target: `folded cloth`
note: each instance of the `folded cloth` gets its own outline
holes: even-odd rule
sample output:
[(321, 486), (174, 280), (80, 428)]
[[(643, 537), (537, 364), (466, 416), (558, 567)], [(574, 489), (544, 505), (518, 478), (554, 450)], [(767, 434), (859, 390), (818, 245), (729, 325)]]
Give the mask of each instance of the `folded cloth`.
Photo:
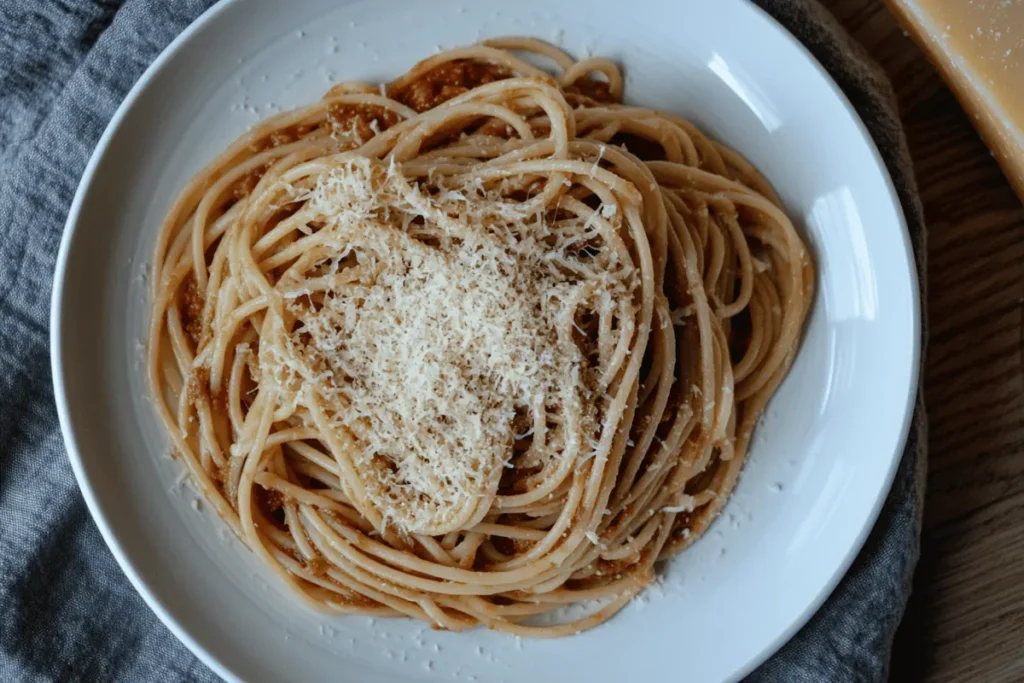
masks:
[[(120, 101), (147, 66), (172, 39), (212, 3), (199, 0), (0, 0), (0, 264), (0, 430), (0, 681), (217, 680), (215, 676), (169, 633), (134, 591), (105, 546), (84, 505), (63, 448), (54, 404), (48, 350), (48, 305), (57, 248), (70, 203), (89, 156)], [(920, 404), (894, 487), (873, 533), (847, 576), (819, 612), (782, 650), (750, 676), (752, 681), (872, 681), (885, 677), (891, 641), (907, 600), (918, 547), (924, 478), (924, 415)], [(829, 15), (812, 0), (761, 0), (758, 4), (784, 24), (823, 63), (859, 111), (883, 155), (905, 209), (920, 273), (924, 274), (924, 225), (905, 143), (889, 83)]]

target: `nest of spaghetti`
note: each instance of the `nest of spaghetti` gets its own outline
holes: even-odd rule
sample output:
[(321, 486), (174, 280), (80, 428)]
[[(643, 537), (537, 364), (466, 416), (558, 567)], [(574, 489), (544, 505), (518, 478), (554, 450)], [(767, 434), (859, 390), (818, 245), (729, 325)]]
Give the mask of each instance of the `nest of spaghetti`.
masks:
[[(385, 87), (339, 84), (315, 104), (271, 118), (234, 143), (185, 187), (162, 227), (155, 253), (148, 369), (159, 412), (177, 453), (220, 518), (307, 602), (329, 612), (414, 617), (446, 630), (483, 626), (521, 635), (556, 636), (579, 632), (607, 620), (655, 579), (657, 563), (686, 548), (706, 530), (736, 484), (756, 421), (793, 360), (812, 293), (813, 273), (804, 244), (768, 184), (746, 161), (675, 115), (622, 104), (623, 79), (616, 65), (604, 59), (577, 60), (542, 41), (509, 38), (435, 55)], [(579, 602), (591, 607), (569, 620), (542, 616)]]

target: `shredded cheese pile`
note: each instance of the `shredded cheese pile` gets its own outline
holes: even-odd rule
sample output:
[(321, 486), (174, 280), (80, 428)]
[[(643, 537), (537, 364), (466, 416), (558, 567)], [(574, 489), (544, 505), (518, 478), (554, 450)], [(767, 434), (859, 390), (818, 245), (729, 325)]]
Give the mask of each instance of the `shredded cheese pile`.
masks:
[[(593, 449), (600, 402), (594, 400), (599, 370), (573, 334), (586, 310), (610, 310), (633, 290), (632, 266), (622, 263), (591, 264), (579, 246), (594, 237), (586, 220), (535, 214), (526, 202), (509, 201), (509, 181), (488, 186), (476, 179), (409, 181), (398, 167), (355, 156), (325, 174), (300, 197), (337, 254), (320, 262), (303, 282), (331, 285), (289, 289), (290, 309), (297, 319), (288, 345), (316, 368), (317, 389), (333, 408), (334, 426), (355, 437), (356, 457), (369, 498), (388, 522), (409, 533), (442, 534), (481, 521), (473, 502), (495, 492), (518, 439), (530, 438), (538, 420), (546, 420), (546, 440), (533, 443), (527, 455), (539, 464), (561, 457), (585, 458)], [(603, 207), (601, 216), (614, 216), (614, 208)]]

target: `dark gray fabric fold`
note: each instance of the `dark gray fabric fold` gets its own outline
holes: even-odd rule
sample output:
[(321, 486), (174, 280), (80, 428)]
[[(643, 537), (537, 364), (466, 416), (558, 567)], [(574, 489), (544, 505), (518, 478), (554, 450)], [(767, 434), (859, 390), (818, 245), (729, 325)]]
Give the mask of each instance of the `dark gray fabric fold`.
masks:
[[(151, 613), (114, 561), (87, 512), (62, 445), (54, 403), (48, 350), (49, 302), (55, 258), (69, 205), (88, 158), (120, 101), (149, 64), (171, 40), (211, 3), (204, 0), (0, 0), (0, 481), (0, 681), (217, 681)], [(877, 681), (885, 677), (892, 638), (904, 608), (917, 555), (924, 482), (924, 416), (921, 402), (894, 487), (869, 541), (832, 597), (791, 642), (749, 678), (757, 682)], [(830, 16), (812, 0), (759, 0), (759, 4), (806, 44), (853, 101), (882, 152), (906, 212), (920, 273), (924, 274), (924, 225), (908, 154), (890, 85)]]

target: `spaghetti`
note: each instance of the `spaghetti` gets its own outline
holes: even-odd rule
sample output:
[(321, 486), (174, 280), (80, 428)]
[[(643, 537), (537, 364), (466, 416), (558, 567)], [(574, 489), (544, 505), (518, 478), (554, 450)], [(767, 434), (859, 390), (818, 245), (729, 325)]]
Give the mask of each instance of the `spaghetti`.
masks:
[[(161, 228), (155, 252), (147, 372), (175, 451), (211, 505), (236, 534), (310, 605), (329, 612), (411, 616), (452, 631), (480, 625), (520, 635), (558, 636), (586, 630), (609, 618), (654, 579), (656, 563), (684, 549), (707, 529), (737, 481), (756, 421), (793, 360), (812, 295), (813, 273), (805, 247), (767, 182), (743, 159), (674, 115), (622, 104), (623, 78), (608, 59), (577, 60), (533, 38), (507, 38), (437, 54), (381, 89), (353, 83), (333, 87), (320, 102), (268, 119), (231, 145), (184, 188)], [(601, 603), (582, 619), (541, 624), (536, 617), (559, 607), (593, 600)], [(521, 57), (552, 62), (554, 76)]]

